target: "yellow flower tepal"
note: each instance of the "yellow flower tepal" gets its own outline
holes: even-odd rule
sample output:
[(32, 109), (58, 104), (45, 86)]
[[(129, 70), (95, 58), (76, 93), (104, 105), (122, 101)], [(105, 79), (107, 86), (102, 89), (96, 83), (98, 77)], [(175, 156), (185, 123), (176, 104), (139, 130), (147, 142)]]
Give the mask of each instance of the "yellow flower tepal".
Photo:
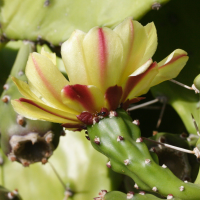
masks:
[(68, 129), (81, 129), (88, 125), (95, 123), (100, 119), (116, 109), (120, 106), (125, 108), (131, 103), (136, 102), (142, 99), (140, 95), (144, 94), (153, 86), (162, 82), (173, 78), (177, 76), (186, 63), (188, 59), (187, 53), (180, 49), (175, 50), (166, 58), (159, 63), (153, 62), (152, 57), (157, 47), (157, 38), (156, 29), (154, 23), (150, 23), (145, 26), (143, 26), (138, 22), (128, 18), (112, 30), (106, 27), (94, 27), (87, 34), (79, 30), (74, 31), (69, 39), (62, 46), (61, 51), (62, 57), (69, 79), (69, 81), (63, 76), (56, 66), (55, 54), (51, 54), (42, 50), (41, 54), (36, 53), (32, 53), (29, 58), (25, 72), (28, 79), (28, 84), (13, 77), (13, 79), (24, 98), (12, 101), (13, 106), (16, 111), (27, 118), (44, 120), (61, 123)]

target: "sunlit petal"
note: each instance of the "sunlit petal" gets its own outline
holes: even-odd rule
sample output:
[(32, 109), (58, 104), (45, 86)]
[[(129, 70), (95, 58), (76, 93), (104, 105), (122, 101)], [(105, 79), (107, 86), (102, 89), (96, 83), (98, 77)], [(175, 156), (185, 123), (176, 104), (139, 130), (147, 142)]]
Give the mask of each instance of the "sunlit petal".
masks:
[(41, 55), (37, 53), (32, 53), (29, 58), (26, 69), (26, 74), (28, 79), (34, 88), (41, 94), (42, 94), (43, 98), (47, 100), (49, 104), (53, 107), (67, 111), (69, 111), (69, 109), (62, 102), (60, 92), (64, 86), (69, 84), (69, 83), (54, 64), (45, 56)]
[(136, 76), (145, 72), (150, 66), (153, 62), (152, 58), (151, 60), (150, 58), (149, 61), (148, 59), (146, 63), (145, 63), (132, 73), (130, 76)]
[(144, 63), (153, 56), (157, 48), (158, 41), (157, 40), (157, 32), (155, 26), (153, 22), (152, 22), (148, 24), (144, 27), (148, 36), (148, 39), (145, 53), (142, 59), (140, 64), (143, 64)]
[(56, 65), (56, 54), (54, 53), (50, 53), (44, 50), (44, 47), (42, 47), (41, 51), (41, 55), (45, 56), (52, 61), (53, 64)]
[(95, 27), (88, 32), (83, 41), (83, 45), (85, 58), (87, 65), (87, 71), (90, 80), (90, 84), (99, 87), (104, 93), (109, 86), (117, 85), (121, 76), (122, 68), (122, 61), (123, 49), (121, 41), (117, 34), (107, 27), (103, 28)]
[(14, 77), (12, 77), (13, 82), (15, 83), (20, 93), (25, 97), (29, 99), (35, 100), (41, 102), (43, 101), (31, 91), (29, 85), (25, 82), (18, 79)]
[(176, 77), (180, 72), (185, 65), (188, 59), (187, 53), (184, 51), (180, 49), (178, 49), (173, 52), (167, 57), (160, 62), (158, 63), (159, 71), (159, 72), (155, 77), (151, 84), (151, 87), (158, 84), (162, 82)]
[(127, 99), (133, 99), (133, 98), (141, 95), (146, 93), (149, 89), (152, 81), (158, 72), (158, 66), (156, 62), (154, 62), (145, 72), (137, 76), (133, 76), (129, 77), (125, 84), (124, 85), (124, 91), (122, 101), (123, 102)]
[(89, 84), (88, 75), (88, 71), (85, 60), (82, 43), (83, 43), (83, 40), (86, 34), (83, 32), (79, 30), (77, 30), (73, 32), (71, 36), (67, 41), (62, 44), (61, 51), (62, 57), (70, 82), (71, 85), (76, 84), (87, 85)]
[(55, 109), (40, 103), (32, 100), (22, 98), (18, 100), (12, 100), (12, 104), (15, 111), (25, 117), (33, 120), (37, 119), (54, 122), (59, 123), (65, 123), (78, 122), (76, 115), (71, 114), (66, 112)]
[(134, 22), (131, 18), (127, 18), (112, 31), (116, 32), (119, 35), (122, 41), (123, 45), (123, 59), (124, 71), (122, 79), (121, 77), (121, 82), (124, 82), (125, 79), (136, 70), (140, 67), (140, 64), (143, 57), (145, 53), (147, 44), (148, 37), (145, 29), (139, 22), (135, 21)]

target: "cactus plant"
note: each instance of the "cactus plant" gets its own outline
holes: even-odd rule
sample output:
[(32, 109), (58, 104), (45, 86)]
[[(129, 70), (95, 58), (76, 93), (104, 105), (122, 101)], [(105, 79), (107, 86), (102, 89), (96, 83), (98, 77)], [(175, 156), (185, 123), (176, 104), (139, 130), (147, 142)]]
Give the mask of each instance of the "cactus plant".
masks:
[[(153, 24), (149, 24), (143, 28), (139, 23), (128, 18), (113, 30), (106, 28), (100, 28), (96, 27), (92, 29), (86, 34), (78, 30), (74, 32), (68, 41), (63, 44), (62, 49), (62, 55), (69, 78), (70, 83), (62, 75), (55, 66), (55, 55), (46, 52), (42, 49), (41, 54), (33, 53), (29, 56), (26, 69), (29, 85), (14, 78), (14, 80), (21, 93), (27, 98), (12, 101), (13, 106), (18, 113), (30, 118), (35, 118), (62, 123), (65, 128), (78, 130), (87, 128), (93, 147), (110, 158), (110, 160), (106, 165), (119, 173), (125, 174), (134, 179), (138, 186), (144, 190), (159, 192), (161, 195), (186, 199), (190, 197), (194, 199), (198, 199), (200, 195), (198, 185), (181, 182), (164, 164), (161, 168), (153, 159), (142, 139), (139, 131), (128, 116), (125, 111), (115, 111), (119, 105), (124, 109), (132, 102), (140, 100), (137, 96), (146, 93), (150, 87), (171, 78), (176, 77), (187, 61), (187, 53), (180, 49), (176, 50), (158, 64), (152, 62), (150, 58), (156, 49), (156, 31)], [(105, 79), (114, 72), (113, 70), (114, 65), (118, 65), (118, 72), (113, 79)], [(81, 73), (77, 74), (76, 68), (79, 67)], [(117, 77), (123, 72), (121, 79)], [(158, 182), (159, 177), (164, 181)], [(38, 91), (42, 97), (38, 98)], [(173, 180), (173, 185), (169, 182)], [(148, 85), (143, 83), (148, 82)], [(148, 179), (147, 174), (150, 174)]]
[[(118, 107), (126, 109), (129, 104), (141, 100), (140, 95), (146, 93), (150, 87), (163, 81), (175, 77), (186, 62), (186, 53), (181, 50), (177, 50), (158, 64), (159, 68), (156, 75), (156, 63), (151, 65), (152, 60), (143, 61), (151, 57), (156, 47), (155, 32), (152, 24), (147, 25), (145, 31), (149, 39), (148, 47), (142, 56), (143, 39), (141, 39), (145, 34), (140, 33), (139, 49), (133, 50), (133, 58), (124, 65), (132, 69), (123, 73), (116, 73), (122, 60), (116, 55), (124, 55), (120, 57), (125, 58), (127, 49), (124, 34), (119, 32), (126, 30), (125, 23), (114, 30), (121, 38), (118, 42), (116, 35), (112, 35), (110, 29), (104, 28), (94, 28), (87, 34), (76, 30), (73, 35), (62, 47), (62, 54), (68, 75), (64, 74), (66, 80), (55, 67), (55, 55), (50, 54), (43, 50), (41, 54), (34, 53), (30, 56), (27, 67), (28, 83), (20, 81), (25, 77), (14, 74), (18, 79), (12, 78), (25, 98), (13, 101), (14, 108), (24, 116), (62, 123), (66, 129), (85, 130), (80, 133), (74, 133), (68, 132), (68, 136), (62, 140), (61, 147), (64, 151), (59, 150), (50, 160), (50, 164), (45, 165), (35, 164), (25, 171), (17, 162), (12, 164), (6, 159), (0, 173), (6, 175), (1, 181), (6, 183), (6, 187), (12, 190), (16, 183), (12, 179), (19, 176), (12, 172), (12, 177), (7, 175), (14, 167), (21, 177), (28, 177), (29, 181), (22, 179), (19, 185), (23, 193), (23, 198), (52, 199), (75, 199), (80, 200), (91, 199), (99, 188), (109, 190), (115, 189), (121, 181), (121, 176), (113, 175), (109, 170), (113, 170), (133, 178), (135, 182), (129, 183), (135, 186), (134, 192), (122, 193), (101, 191), (95, 200), (128, 199), (164, 199), (189, 199), (194, 200), (200, 198), (199, 187), (200, 174), (196, 177), (196, 170), (199, 166), (196, 161), (187, 155), (168, 148), (163, 142), (185, 148), (200, 159), (198, 136), (199, 132), (190, 115), (183, 116), (183, 112), (192, 112), (199, 124), (198, 112), (196, 108), (198, 96), (194, 96), (193, 91), (185, 92), (177, 86), (173, 88), (168, 87), (171, 83), (153, 88), (153, 93), (157, 100), (163, 99), (160, 95), (167, 96), (168, 103), (172, 104), (181, 116), (189, 131), (197, 135), (189, 134), (189, 137), (181, 138), (177, 135), (166, 133), (158, 133), (149, 139), (142, 137), (138, 128), (135, 124), (139, 124), (137, 120), (133, 122), (126, 112)], [(60, 17), (70, 1), (64, 3), (48, 1), (43, 2), (35, 1), (32, 5), (32, 9), (24, 20), (20, 20), (16, 29), (16, 18), (21, 18), (21, 14), (28, 3), (32, 3), (27, 0), (23, 6), (17, 1), (11, 5), (9, 1), (2, 4), (0, 19), (2, 24), (1, 39), (28, 39), (39, 43), (43, 39), (52, 44), (57, 45), (67, 39), (72, 29), (77, 28), (87, 31), (94, 25), (113, 26), (125, 15), (123, 11), (115, 18), (110, 11), (108, 15), (99, 15), (115, 3), (101, 2), (103, 6), (92, 3), (86, 6), (98, 15), (98, 23), (94, 18), (85, 24), (76, 19), (76, 12), (69, 12), (67, 19), (74, 23), (62, 25), (64, 18)], [(137, 0), (129, 2), (123, 2), (124, 7), (129, 6), (128, 11), (136, 10), (141, 13), (134, 12), (134, 16), (140, 17), (142, 13), (151, 8), (159, 11), (162, 1), (142, 1), (138, 4)], [(1, 143), (3, 151), (8, 145), (19, 147), (15, 143), (17, 139), (8, 138), (6, 125), (8, 120), (2, 118), (0, 129), (3, 127)], [(12, 95), (15, 99), (20, 96), (8, 78), (9, 89), (3, 93), (4, 101), (8, 100), (5, 95)], [(34, 185), (33, 190), (37, 190), (35, 197), (30, 196), (24, 192), (23, 185), (32, 183)], [(83, 141), (84, 133), (96, 149), (107, 156), (109, 160), (98, 153), (94, 153), (88, 141)], [(56, 183), (47, 185), (54, 191), (53, 195), (48, 193), (42, 194), (47, 182), (52, 183), (55, 177)], [(12, 124), (17, 115), (11, 111), (10, 104), (2, 104), (2, 109), (12, 113)], [(36, 171), (46, 182), (41, 181), (41, 191), (37, 189), (37, 177), (33, 177)], [(168, 72), (170, 67), (174, 67), (172, 61), (181, 57), (175, 65), (177, 71), (172, 74)], [(161, 12), (153, 11), (157, 19), (168, 9), (167, 5)], [(123, 85), (123, 80), (130, 74), (129, 82), (133, 81), (134, 87), (129, 84)], [(68, 5), (69, 11), (73, 10), (80, 2)], [(112, 51), (114, 43), (106, 48), (109, 40), (115, 41), (116, 49)], [(83, 165), (83, 157), (87, 165), (76, 170), (78, 176), (71, 168), (77, 168)], [(168, 69), (159, 67), (166, 62), (171, 64)], [(196, 179), (194, 184), (181, 181), (190, 178), (190, 173), (192, 182)], [(84, 148), (80, 149), (71, 143), (83, 144)], [(196, 92), (199, 86), (197, 77), (194, 82)], [(139, 25), (134, 23), (134, 28), (128, 32), (136, 31)], [(40, 126), (38, 121), (30, 122), (35, 127)], [(24, 140), (20, 132), (13, 132), (14, 136), (19, 133), (20, 140)], [(76, 156), (70, 154), (66, 146), (75, 152)], [(36, 6), (40, 11), (35, 18), (34, 14)], [(164, 43), (164, 53), (170, 45)], [(140, 80), (144, 78), (137, 86), (133, 80)], [(45, 63), (49, 64), (49, 68), (40, 67)], [(29, 133), (28, 140), (33, 141), (33, 136)], [(67, 157), (67, 166), (61, 155)], [(158, 146), (147, 140), (152, 139), (154, 143), (159, 142)], [(133, 10), (129, 3), (133, 3), (136, 5)], [(119, 41), (123, 43), (123, 51), (122, 52)], [(136, 60), (141, 60), (138, 69)], [(178, 22), (171, 17), (172, 24)], [(94, 39), (97, 31), (99, 40)], [(34, 67), (39, 74), (39, 78), (33, 69)], [(15, 18), (9, 18), (15, 12)], [(114, 177), (108, 179), (108, 173)], [(171, 5), (178, 5), (175, 0)], [(33, 159), (30, 163), (41, 160)], [(56, 61), (62, 63), (58, 56)], [(151, 56), (147, 53), (151, 48)], [(94, 166), (95, 159), (99, 162)], [(37, 45), (37, 51), (42, 50)], [(97, 49), (101, 52), (95, 55)], [(100, 176), (100, 170), (105, 173)], [(50, 18), (43, 18), (47, 14)], [(193, 79), (197, 75), (195, 70)], [(49, 84), (42, 84), (41, 80)], [(113, 188), (113, 181), (117, 182)], [(51, 16), (54, 11), (54, 20)], [(76, 9), (82, 17), (80, 10)], [(66, 85), (59, 84), (63, 81)], [(18, 121), (23, 121), (21, 116)], [(32, 153), (37, 153), (35, 148)], [(177, 167), (178, 163), (184, 164)], [(55, 175), (60, 174), (60, 179)], [(117, 7), (121, 5), (119, 0)], [(56, 9), (62, 5), (62, 9)], [(137, 32), (133, 36), (137, 38)], [(55, 76), (51, 76), (52, 70)], [(64, 86), (62, 92), (60, 86)], [(127, 90), (130, 96), (126, 96)], [(23, 106), (19, 107), (20, 101)], [(78, 153), (83, 151), (87, 154)], [(33, 15), (35, 20), (31, 21)], [(95, 87), (100, 88), (98, 92)], [(143, 2), (147, 2), (144, 7)], [(27, 52), (22, 54), (27, 56)], [(18, 161), (22, 161), (19, 156)], [(131, 66), (135, 67), (133, 71)]]

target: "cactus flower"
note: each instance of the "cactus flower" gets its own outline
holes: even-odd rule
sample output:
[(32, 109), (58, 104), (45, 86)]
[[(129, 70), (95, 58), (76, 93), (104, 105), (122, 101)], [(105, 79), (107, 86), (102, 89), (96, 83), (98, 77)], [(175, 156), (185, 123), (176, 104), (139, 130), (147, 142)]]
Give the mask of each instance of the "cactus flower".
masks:
[(25, 73), (28, 79), (28, 83), (23, 82), (13, 77), (13, 79), (19, 90), (25, 98), (11, 101), (15, 111), (28, 118), (44, 120), (63, 124), (63, 126), (70, 130), (80, 129), (97, 122), (111, 111), (115, 111), (119, 106), (126, 108), (130, 104), (138, 101), (142, 99), (141, 95), (146, 93), (151, 87), (164, 81), (173, 78), (177, 76), (186, 63), (188, 59), (187, 53), (180, 49), (176, 50), (159, 63), (153, 62), (152, 57), (157, 47), (157, 38), (156, 29), (153, 22), (143, 26), (138, 22), (128, 18), (113, 29), (105, 27), (94, 27), (87, 34), (79, 30), (75, 30), (67, 41), (62, 44), (61, 51), (62, 57), (69, 79), (68, 81), (61, 73), (56, 66), (56, 59), (55, 54), (51, 54), (42, 50), (41, 54), (37, 53), (31, 53), (28, 60)]

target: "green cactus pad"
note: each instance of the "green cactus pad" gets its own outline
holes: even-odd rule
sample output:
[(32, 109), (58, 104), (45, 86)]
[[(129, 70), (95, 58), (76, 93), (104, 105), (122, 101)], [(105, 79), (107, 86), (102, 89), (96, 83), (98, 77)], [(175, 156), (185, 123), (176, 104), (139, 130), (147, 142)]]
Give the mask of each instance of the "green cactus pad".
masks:
[[(194, 184), (184, 182), (180, 180), (165, 166), (160, 166), (154, 162), (145, 143), (141, 141), (140, 131), (138, 127), (134, 124), (132, 122), (130, 118), (128, 119), (128, 114), (122, 110), (118, 110), (118, 117), (106, 118), (102, 120), (98, 123), (88, 127), (88, 133), (92, 144), (95, 149), (108, 157), (110, 161), (109, 165), (114, 171), (130, 176), (142, 190), (151, 191), (155, 187), (157, 188), (159, 193), (165, 196), (172, 193), (174, 197), (180, 198), (184, 200), (189, 199), (198, 200), (200, 196), (200, 187)], [(123, 139), (121, 140), (117, 140), (120, 135)], [(181, 190), (182, 186), (184, 188), (182, 192)], [(95, 142), (98, 140), (100, 142)], [(127, 117), (124, 117), (125, 114)]]
[[(7, 38), (12, 39), (29, 40), (34, 41), (42, 39), (48, 41), (54, 45), (57, 45), (69, 38), (72, 32), (76, 29), (87, 31), (95, 26), (103, 26), (105, 25), (110, 27), (115, 25), (123, 20), (127, 17), (131, 16), (135, 19), (142, 17), (147, 11), (151, 10), (153, 3), (154, 5), (155, 0), (117, 0), (119, 1), (111, 0), (92, 0), (61, 0), (57, 1), (51, 0), (25, 0), (22, 4), (21, 0), (9, 1), (3, 0), (2, 4), (0, 4), (1, 9), (0, 12), (0, 20), (2, 32)], [(170, 0), (160, 0), (156, 2), (163, 4)]]

